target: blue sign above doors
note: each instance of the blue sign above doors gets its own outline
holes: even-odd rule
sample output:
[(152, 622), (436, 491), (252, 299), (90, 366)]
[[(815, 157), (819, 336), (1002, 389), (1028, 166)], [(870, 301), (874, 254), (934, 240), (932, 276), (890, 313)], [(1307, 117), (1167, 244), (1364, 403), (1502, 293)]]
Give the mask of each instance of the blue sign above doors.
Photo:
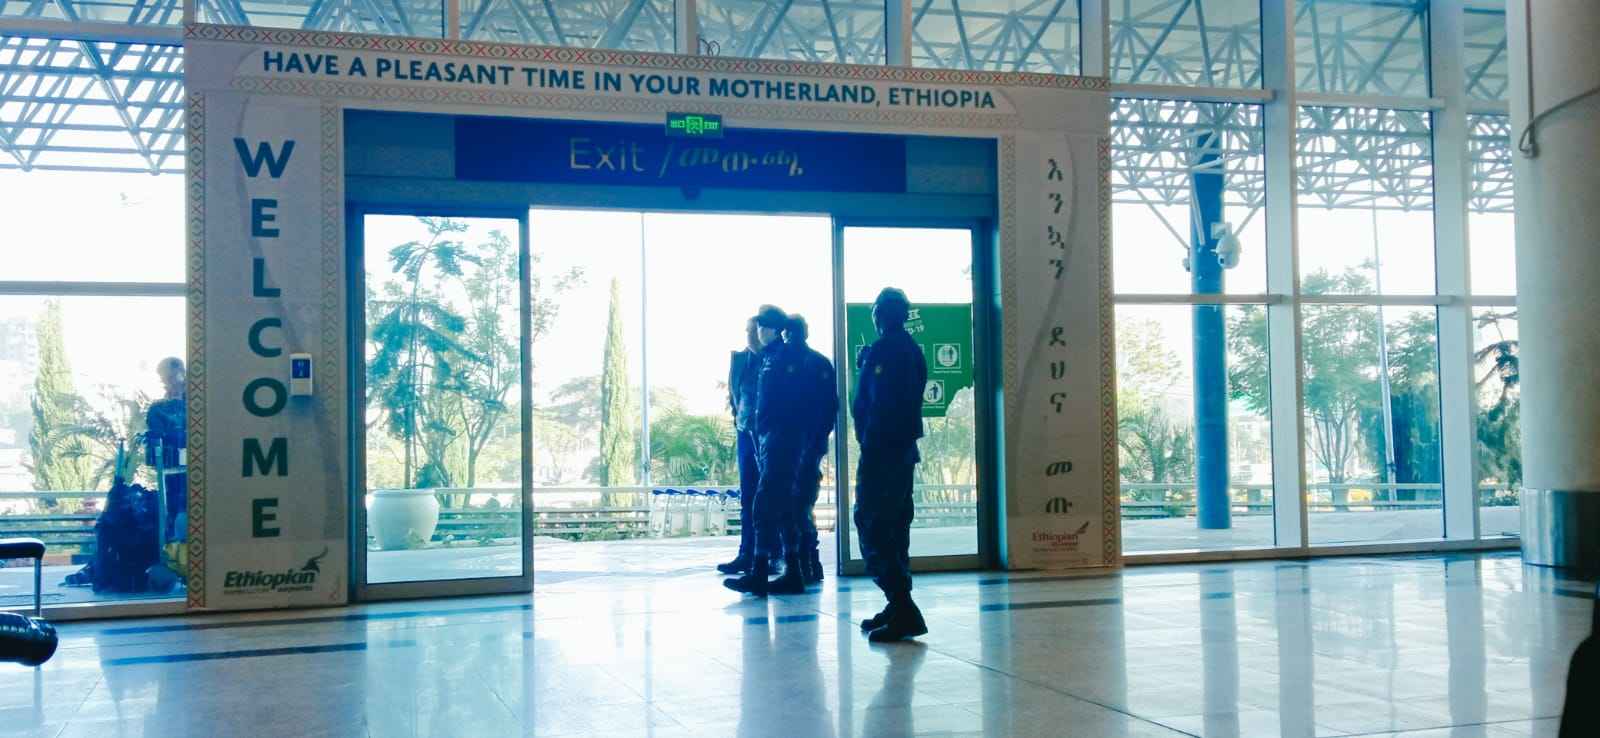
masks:
[(906, 190), (906, 139), (900, 136), (825, 132), (764, 130), (726, 128), (718, 140), (670, 138), (661, 126), (480, 117), (456, 118), (456, 178), (464, 180), (515, 181), (569, 184), (654, 186), (801, 191), (900, 193)]

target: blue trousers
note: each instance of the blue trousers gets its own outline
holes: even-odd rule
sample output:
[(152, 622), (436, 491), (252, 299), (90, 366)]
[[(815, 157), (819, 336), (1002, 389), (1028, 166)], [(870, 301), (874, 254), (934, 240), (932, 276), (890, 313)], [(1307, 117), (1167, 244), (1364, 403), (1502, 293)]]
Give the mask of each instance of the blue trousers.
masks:
[(757, 495), (760, 475), (756, 452), (756, 441), (751, 431), (738, 429), (736, 442), (740, 497), (740, 543), (737, 557), (742, 558), (754, 557), (755, 525), (753, 511), (753, 503)]
[(803, 452), (798, 467), (795, 489), (795, 506), (791, 528), (794, 545), (803, 559), (816, 555), (819, 549), (819, 537), (813, 514), (814, 508), (820, 494), (821, 462), (828, 452), (825, 438), (822, 442), (816, 443)]
[(914, 518), (913, 474), (917, 456), (914, 448), (906, 450), (862, 449), (857, 472), (853, 517), (867, 571), (887, 597), (909, 594), (912, 584), (909, 562), (909, 531)]
[(804, 444), (802, 438), (784, 433), (770, 433), (757, 437), (757, 457), (759, 468), (759, 484), (752, 511), (755, 522), (754, 552), (757, 556), (780, 557), (784, 554), (783, 536), (790, 528), (793, 515), (796, 474)]

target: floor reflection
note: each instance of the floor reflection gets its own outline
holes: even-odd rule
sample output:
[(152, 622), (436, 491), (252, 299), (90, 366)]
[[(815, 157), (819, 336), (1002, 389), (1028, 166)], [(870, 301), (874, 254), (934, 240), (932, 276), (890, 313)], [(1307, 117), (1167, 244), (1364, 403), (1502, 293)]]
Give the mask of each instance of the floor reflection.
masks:
[(927, 655), (927, 646), (916, 641), (891, 645), (874, 645), (869, 648), (887, 658), (888, 666), (884, 673), (882, 684), (870, 702), (863, 723), (862, 736), (916, 735), (914, 695), (917, 675)]
[(709, 571), (575, 580), (540, 588), (537, 595), (379, 604), (330, 611), (229, 615), (137, 622), (62, 624), (62, 649), (42, 670), (0, 664), (0, 736), (36, 736), (347, 735), (820, 738), (933, 735), (981, 736), (1554, 736), (1572, 650), (1591, 628), (1593, 582), (1523, 565), (1513, 554), (1449, 554), (1146, 567), (1098, 577), (977, 573), (919, 576), (918, 593), (933, 632), (913, 644), (870, 646), (854, 623), (882, 603), (868, 581), (830, 579), (821, 593), (757, 601), (732, 598)]

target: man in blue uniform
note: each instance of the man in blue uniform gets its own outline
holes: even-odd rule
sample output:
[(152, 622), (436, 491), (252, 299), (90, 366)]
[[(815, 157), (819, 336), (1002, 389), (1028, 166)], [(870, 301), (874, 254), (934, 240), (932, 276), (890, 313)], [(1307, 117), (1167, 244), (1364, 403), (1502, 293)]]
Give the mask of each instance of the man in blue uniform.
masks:
[(805, 395), (804, 408), (806, 415), (795, 420), (805, 423), (805, 442), (798, 467), (791, 535), (797, 547), (802, 576), (807, 585), (823, 580), (823, 566), (820, 558), (818, 533), (813, 515), (813, 509), (819, 496), (822, 475), (821, 463), (828, 453), (828, 440), (836, 424), (839, 405), (835, 371), (830, 359), (807, 345), (808, 325), (802, 316), (794, 315), (784, 332), (786, 348), (798, 354)]
[(927, 633), (925, 621), (911, 597), (912, 582), (909, 567), (909, 531), (914, 516), (913, 471), (920, 458), (916, 443), (923, 434), (922, 399), (927, 380), (926, 362), (921, 349), (904, 328), (911, 309), (906, 293), (893, 287), (883, 289), (873, 305), (872, 318), (879, 338), (858, 355), (859, 378), (852, 405), (855, 433), (861, 450), (857, 474), (854, 519), (867, 569), (888, 600), (885, 610), (860, 623), (872, 642), (894, 642)]
[(717, 566), (718, 571), (727, 574), (742, 574), (748, 572), (753, 555), (754, 532), (752, 503), (757, 493), (759, 475), (755, 449), (754, 428), (757, 382), (762, 344), (759, 337), (756, 319), (753, 315), (746, 323), (747, 347), (731, 353), (728, 384), (729, 402), (735, 427), (740, 496), (741, 539), (737, 555), (732, 561)]
[(755, 532), (753, 541), (755, 558), (744, 577), (724, 579), (724, 585), (738, 592), (763, 597), (770, 593), (803, 593), (804, 585), (798, 561), (785, 557), (785, 573), (780, 579), (769, 582), (771, 558), (785, 555), (782, 537), (792, 518), (796, 473), (805, 443), (805, 424), (795, 420), (804, 416), (805, 394), (797, 352), (789, 351), (778, 337), (789, 322), (788, 316), (776, 307), (766, 306), (756, 315), (759, 337), (763, 344), (757, 383), (754, 423), (759, 480), (757, 494), (752, 504)]

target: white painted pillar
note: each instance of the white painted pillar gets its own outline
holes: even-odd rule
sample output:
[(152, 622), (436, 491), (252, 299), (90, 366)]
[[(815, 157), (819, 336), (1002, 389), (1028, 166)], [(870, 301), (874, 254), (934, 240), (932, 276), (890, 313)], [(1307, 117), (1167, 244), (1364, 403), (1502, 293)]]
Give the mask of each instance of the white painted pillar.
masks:
[(886, 11), (885, 25), (886, 63), (891, 66), (912, 66), (912, 42), (913, 10), (911, 0), (888, 0), (885, 7)]
[(1296, 176), (1297, 96), (1295, 88), (1294, 0), (1264, 0), (1262, 7), (1263, 40), (1262, 55), (1264, 88), (1274, 95), (1264, 107), (1267, 268), (1267, 291), (1274, 301), (1267, 306), (1272, 440), (1272, 470), (1276, 545), (1282, 548), (1302, 548), (1307, 545), (1308, 527), (1303, 458), (1304, 418), (1301, 389), (1303, 375), (1299, 328), (1300, 319), (1297, 232), (1297, 181)]
[[(1524, 557), (1531, 564), (1600, 568), (1600, 375), (1600, 177), (1600, 97), (1591, 96), (1545, 117), (1536, 128), (1537, 155), (1514, 151), (1518, 296), (1520, 335), (1524, 480), (1522, 495)], [(1508, 0), (1508, 25), (1513, 145), (1517, 143), (1533, 117), (1600, 85), (1600, 3), (1593, 0)]]
[(675, 48), (677, 53), (687, 55), (700, 55), (699, 36), (698, 9), (697, 0), (677, 0), (675, 7)]
[(1470, 187), (1470, 169), (1464, 68), (1464, 11), (1461, 0), (1435, 0), (1430, 9), (1431, 74), (1433, 98), (1445, 100), (1444, 107), (1433, 112), (1434, 175), (1435, 193), (1434, 220), (1438, 294), (1444, 298), (1438, 309), (1438, 346), (1442, 433), (1441, 450), (1444, 514), (1444, 537), (1453, 540), (1477, 539), (1479, 526), (1474, 457), (1476, 452), (1473, 340), (1467, 212)]
[(1102, 77), (1109, 77), (1109, 0), (1079, 0), (1080, 22), (1080, 72), (1081, 76)]

